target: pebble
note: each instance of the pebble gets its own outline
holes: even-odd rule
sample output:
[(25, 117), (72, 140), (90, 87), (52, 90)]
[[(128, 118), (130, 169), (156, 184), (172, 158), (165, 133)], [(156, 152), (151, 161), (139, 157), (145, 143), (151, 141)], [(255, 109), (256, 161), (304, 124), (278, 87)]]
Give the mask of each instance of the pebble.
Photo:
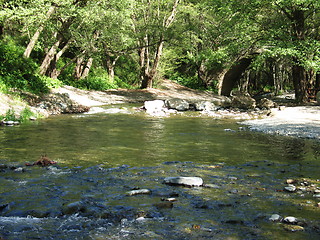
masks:
[(176, 185), (193, 186), (202, 186), (203, 184), (203, 179), (199, 177), (168, 177), (164, 179), (164, 183), (167, 184)]
[(296, 188), (294, 185), (290, 184), (288, 186), (284, 187), (285, 190), (289, 192), (293, 192), (297, 189)]
[(147, 189), (140, 189), (136, 190), (132, 190), (127, 192), (127, 194), (128, 196), (132, 196), (142, 194), (151, 194), (151, 190)]
[(292, 184), (298, 182), (296, 180), (292, 179), (287, 179), (286, 182), (288, 184)]
[(173, 202), (178, 200), (175, 198), (163, 198), (160, 200), (164, 201)]
[(320, 194), (317, 194), (313, 195), (313, 197), (318, 198), (320, 198)]
[(285, 225), (283, 226), (285, 230), (293, 232), (302, 231), (304, 231), (304, 228), (302, 226), (294, 225)]
[(291, 224), (294, 224), (298, 222), (297, 218), (290, 216), (285, 218), (284, 218), (283, 222)]
[(280, 221), (281, 220), (281, 216), (277, 214), (272, 214), (274, 215), (270, 215), (272, 216), (268, 219), (271, 221)]

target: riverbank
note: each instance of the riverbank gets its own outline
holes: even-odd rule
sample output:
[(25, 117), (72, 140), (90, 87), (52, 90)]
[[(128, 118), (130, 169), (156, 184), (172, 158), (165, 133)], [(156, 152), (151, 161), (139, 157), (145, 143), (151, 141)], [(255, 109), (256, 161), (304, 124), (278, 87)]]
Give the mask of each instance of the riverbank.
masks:
[[(142, 106), (145, 101), (160, 100), (166, 100), (172, 98), (177, 98), (185, 100), (191, 103), (204, 101), (211, 102), (218, 106), (231, 101), (226, 97), (217, 95), (210, 91), (201, 91), (187, 88), (169, 80), (163, 80), (158, 88), (146, 89), (115, 89), (103, 91), (92, 91), (78, 89), (70, 86), (64, 86), (57, 89), (53, 89), (51, 93), (41, 98), (33, 95), (24, 93), (19, 98), (0, 93), (0, 115), (5, 115), (9, 109), (13, 109), (16, 114), (20, 113), (23, 109), (27, 107), (37, 114), (47, 117), (54, 114), (85, 112), (91, 108), (106, 105), (133, 103), (141, 103)], [(319, 114), (320, 106), (297, 106), (281, 101), (277, 104), (281, 107), (273, 108), (271, 111), (259, 112), (251, 111), (224, 111), (226, 110), (206, 112), (207, 115), (214, 118), (234, 118), (242, 121), (241, 124), (247, 125), (250, 130), (255, 131), (260, 131), (265, 133), (316, 139), (320, 139), (320, 118)], [(285, 100), (290, 100), (293, 96), (287, 96)], [(282, 107), (282, 104), (287, 105), (287, 107)]]
[(295, 107), (282, 107), (278, 109), (273, 109), (272, 114), (268, 117), (261, 119), (248, 120), (240, 123), (243, 124), (248, 125), (250, 130), (262, 132), (270, 134), (274, 134), (288, 136), (307, 138), (320, 140), (320, 106), (297, 106)]

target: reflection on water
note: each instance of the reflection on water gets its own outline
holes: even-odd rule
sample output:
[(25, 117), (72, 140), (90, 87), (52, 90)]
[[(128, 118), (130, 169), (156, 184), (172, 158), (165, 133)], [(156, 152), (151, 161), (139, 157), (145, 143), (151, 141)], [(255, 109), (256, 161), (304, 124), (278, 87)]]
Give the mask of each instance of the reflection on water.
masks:
[[(312, 192), (290, 193), (283, 192), (284, 183), (287, 178), (298, 179), (305, 178), (308, 183), (316, 186), (319, 175), (319, 142), (293, 138), (273, 136), (238, 130), (238, 125), (233, 121), (214, 120), (207, 117), (191, 116), (176, 116), (168, 118), (151, 118), (142, 113), (133, 115), (121, 114), (68, 115), (54, 117), (41, 121), (15, 127), (0, 128), (0, 158), (2, 164), (20, 166), (27, 162), (33, 162), (41, 155), (45, 154), (58, 163), (57, 167), (43, 168), (36, 167), (20, 169), (0, 168), (0, 235), (10, 239), (168, 239), (227, 239), (312, 239), (317, 239), (319, 228), (317, 201)], [(164, 177), (179, 176), (200, 176), (212, 188), (186, 188), (167, 186), (161, 183)], [(292, 233), (284, 230), (283, 224), (271, 223), (268, 219), (274, 212), (283, 216), (293, 215), (305, 221), (305, 231)], [(153, 205), (159, 203), (160, 199), (176, 194), (178, 200), (171, 209), (159, 209)], [(137, 188), (147, 188), (153, 190), (151, 195), (129, 197), (125, 196), (126, 191)], [(230, 128), (237, 131), (223, 131)]]

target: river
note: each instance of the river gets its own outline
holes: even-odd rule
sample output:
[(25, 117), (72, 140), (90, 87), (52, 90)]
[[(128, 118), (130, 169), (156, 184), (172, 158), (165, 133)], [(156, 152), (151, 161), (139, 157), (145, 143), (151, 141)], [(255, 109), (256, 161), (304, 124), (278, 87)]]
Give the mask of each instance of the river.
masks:
[[(122, 108), (121, 113), (114, 113), (113, 108), (101, 113), (57, 116), (18, 126), (0, 128), (0, 236), (6, 239), (190, 239), (319, 239), (320, 229), (319, 211), (317, 194), (320, 186), (319, 178), (320, 154), (319, 142), (303, 139), (262, 134), (245, 130), (234, 120), (217, 120), (197, 114), (185, 114), (162, 118), (151, 117), (142, 112), (132, 114), (131, 109)], [(177, 176), (197, 176), (202, 178), (206, 186), (193, 188), (164, 185), (163, 178)], [(58, 162), (51, 167), (26, 167), (24, 163), (36, 161), (43, 154)], [(269, 221), (272, 214), (279, 214), (282, 218), (293, 216), (298, 220), (293, 224), (288, 224), (283, 221)], [(149, 189), (151, 194), (128, 196), (127, 192), (134, 189)], [(286, 179), (294, 179), (296, 190), (292, 192), (285, 191)], [(174, 198), (174, 202), (160, 201), (169, 198)]]

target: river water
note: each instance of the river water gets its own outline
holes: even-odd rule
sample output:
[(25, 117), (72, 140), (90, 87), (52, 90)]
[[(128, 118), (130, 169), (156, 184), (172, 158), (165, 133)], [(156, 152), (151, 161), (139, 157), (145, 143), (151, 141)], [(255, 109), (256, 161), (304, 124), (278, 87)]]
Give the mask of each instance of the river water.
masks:
[[(294, 138), (266, 135), (241, 129), (235, 120), (217, 120), (197, 114), (186, 114), (163, 118), (151, 117), (143, 113), (129, 114), (126, 109), (119, 113), (111, 108), (102, 113), (58, 116), (18, 126), (0, 128), (0, 236), (5, 239), (178, 239), (320, 239), (320, 224), (317, 192), (320, 185), (319, 179), (320, 153), (319, 142)], [(178, 176), (197, 176), (202, 178), (207, 186), (193, 188), (164, 185), (163, 178)], [(42, 155), (46, 155), (59, 163), (49, 167), (25, 167), (24, 163), (36, 161)], [(277, 214), (284, 218), (290, 216), (296, 217), (298, 222), (293, 225), (280, 221), (269, 221), (272, 214)], [(149, 189), (152, 193), (144, 195), (127, 196), (127, 192), (134, 189)], [(295, 179), (296, 192), (284, 191), (286, 179)], [(168, 198), (176, 198), (173, 203), (161, 201)]]

